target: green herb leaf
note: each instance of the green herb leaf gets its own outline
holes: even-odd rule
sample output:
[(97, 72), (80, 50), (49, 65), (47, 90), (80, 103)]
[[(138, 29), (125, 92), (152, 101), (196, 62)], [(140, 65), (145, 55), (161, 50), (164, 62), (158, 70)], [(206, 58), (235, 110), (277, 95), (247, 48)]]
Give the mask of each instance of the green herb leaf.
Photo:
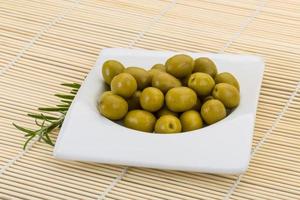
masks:
[(28, 137), (33, 135), (35, 134), (28, 133), (23, 136)]
[(54, 144), (48, 134), (45, 134), (45, 138), (47, 138), (48, 144), (51, 144), (49, 145), (54, 146)]
[(78, 90), (77, 91), (73, 90), (69, 93), (73, 94), (77, 94)]
[(58, 97), (59, 97), (59, 98), (73, 100), (75, 96), (73, 95), (57, 94), (54, 95)]
[(73, 102), (69, 100), (67, 100), (61, 99), (61, 102), (65, 103), (70, 104)]
[(68, 109), (68, 107), (51, 107), (47, 108), (38, 108), (38, 110), (43, 111), (52, 112), (67, 111)]
[(27, 139), (23, 146), (24, 151), (25, 150), (28, 144), (36, 135), (33, 135)]
[(40, 114), (30, 113), (26, 115), (33, 118), (44, 120), (43, 119), (53, 120), (57, 120), (60, 118), (49, 116), (50, 115)]
[(14, 123), (12, 124), (19, 130), (29, 134), (34, 134), (35, 132), (36, 131), (32, 130), (19, 126)]
[(65, 83), (61, 84), (61, 85), (73, 88), (75, 88), (79, 89), (81, 85), (77, 83)]
[(70, 105), (68, 104), (60, 104), (55, 106), (60, 107), (65, 107), (69, 108)]
[[(60, 104), (55, 107), (38, 108), (39, 111), (42, 111), (42, 113), (31, 113), (27, 114), (29, 117), (34, 118), (35, 122), (39, 129), (35, 130), (34, 130), (26, 128), (19, 126), (14, 123), (13, 124), (17, 129), (25, 133), (25, 137), (27, 138), (23, 146), (23, 149), (27, 149), (26, 148), (30, 141), (34, 138), (38, 138), (38, 141), (42, 141), (52, 146), (54, 146), (54, 144), (49, 135), (54, 129), (59, 128), (61, 127), (64, 120), (66, 114), (77, 92), (80, 87), (80, 84), (74, 83), (65, 83), (61, 85), (63, 85), (72, 88), (70, 91), (70, 94), (55, 94), (55, 96), (59, 97), (61, 102), (65, 103), (64, 104)], [(51, 112), (59, 115), (58, 117), (54, 117), (48, 114), (50, 113), (47, 112)], [(49, 113), (47, 114), (44, 113)]]

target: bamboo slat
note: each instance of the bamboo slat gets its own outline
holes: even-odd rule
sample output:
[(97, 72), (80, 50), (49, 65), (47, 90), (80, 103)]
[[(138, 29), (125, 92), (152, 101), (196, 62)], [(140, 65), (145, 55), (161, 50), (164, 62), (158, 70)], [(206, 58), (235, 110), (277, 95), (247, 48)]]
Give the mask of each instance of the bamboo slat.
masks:
[[(299, 199), (300, 193), (300, 111), (300, 6), (299, 1), (293, 0), (284, 1), (244, 0), (231, 1), (227, 0), (179, 0), (175, 1), (163, 0), (131, 0), (110, 1), (82, 0), (9, 0), (0, 2), (0, 174), (0, 199), (28, 199), (32, 200), (51, 199), (71, 200), (75, 199), (112, 200), (172, 200), (183, 199), (187, 200), (210, 199), (254, 200), (277, 199), (292, 200)], [(183, 172), (55, 160), (52, 156), (52, 147), (36, 141), (24, 152), (21, 147), (25, 140), (22, 134), (11, 125), (12, 121), (31, 128), (35, 127), (33, 120), (25, 116), (28, 112), (35, 112), (37, 107), (54, 105), (59, 102), (52, 94), (68, 91), (60, 84), (64, 82), (82, 82), (85, 76), (94, 64), (99, 52), (104, 47), (128, 47), (161, 50), (208, 52), (244, 53), (262, 56), (265, 60), (266, 64), (257, 112), (250, 165), (246, 173), (241, 175), (223, 175)], [(54, 141), (58, 134), (55, 130), (51, 137)]]

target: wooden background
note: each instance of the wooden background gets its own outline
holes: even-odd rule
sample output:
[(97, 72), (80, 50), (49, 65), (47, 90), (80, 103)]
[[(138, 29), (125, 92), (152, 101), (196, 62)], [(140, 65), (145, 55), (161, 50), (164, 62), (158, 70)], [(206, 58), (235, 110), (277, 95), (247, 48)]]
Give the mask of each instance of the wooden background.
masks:
[[(28, 199), (32, 200), (51, 199), (72, 200), (76, 199), (89, 200), (189, 200), (204, 199), (261, 200), (272, 199), (293, 200), (300, 199), (300, 31), (300, 2), (296, 0), (275, 0), (271, 1), (257, 0), (239, 0), (235, 1), (223, 0), (179, 0), (175, 1), (161, 0), (123, 0), (117, 1), (99, 0), (0, 0), (0, 199)], [(265, 59), (266, 65), (257, 114), (250, 167), (245, 174), (238, 176), (230, 176), (157, 170), (76, 162), (63, 162), (52, 158), (52, 147), (38, 142), (33, 142), (25, 152), (21, 147), (24, 142), (24, 136), (11, 125), (12, 121), (28, 127), (33, 126), (32, 119), (25, 117), (26, 113), (35, 111), (36, 107), (55, 105), (58, 101), (52, 94), (66, 91), (59, 83), (66, 82), (82, 82), (85, 76), (94, 64), (100, 50), (105, 47), (124, 47), (181, 51), (243, 53), (259, 55)]]

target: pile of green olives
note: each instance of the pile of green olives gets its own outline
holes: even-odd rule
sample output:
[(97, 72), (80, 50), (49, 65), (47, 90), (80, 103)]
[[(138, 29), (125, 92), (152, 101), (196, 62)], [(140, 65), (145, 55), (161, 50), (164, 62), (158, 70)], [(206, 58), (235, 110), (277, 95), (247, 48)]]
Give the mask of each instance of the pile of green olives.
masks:
[(145, 132), (166, 133), (176, 133), (196, 130), (215, 123), (225, 118), (235, 108), (239, 105), (240, 99), (240, 88), (239, 83), (235, 76), (228, 72), (218, 73), (216, 65), (211, 59), (204, 57), (194, 59), (188, 55), (182, 54), (171, 56), (164, 64), (156, 64), (149, 70), (137, 67), (129, 67), (125, 68), (123, 64), (115, 60), (109, 60), (104, 63), (102, 69), (102, 75), (105, 82), (110, 90), (103, 92), (98, 101), (98, 110), (102, 115), (111, 120), (121, 121), (125, 127)]

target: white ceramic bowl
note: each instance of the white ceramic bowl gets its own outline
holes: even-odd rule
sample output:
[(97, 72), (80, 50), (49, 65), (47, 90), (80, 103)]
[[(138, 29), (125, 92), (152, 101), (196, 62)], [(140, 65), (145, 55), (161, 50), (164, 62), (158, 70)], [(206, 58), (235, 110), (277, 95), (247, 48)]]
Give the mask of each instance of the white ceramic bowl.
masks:
[(251, 146), (256, 110), (263, 73), (264, 64), (261, 58), (255, 56), (219, 54), (186, 53), (195, 58), (204, 56), (212, 59), (217, 65), (219, 72), (227, 71), (235, 75), (239, 81), (241, 98), (240, 104), (229, 116), (215, 124), (195, 131), (178, 134), (148, 134), (123, 127), (111, 121), (100, 115), (97, 109), (97, 99), (104, 90), (104, 86), (101, 71), (102, 64), (109, 59), (115, 59), (121, 62), (126, 66), (138, 66), (148, 69), (156, 63), (165, 63), (166, 59), (176, 52), (154, 51), (135, 49), (108, 48), (101, 51), (96, 65), (87, 76), (71, 106), (60, 132), (54, 151), (54, 156), (60, 159), (84, 161), (156, 168), (178, 170), (228, 174), (237, 174), (245, 171), (249, 162)]

